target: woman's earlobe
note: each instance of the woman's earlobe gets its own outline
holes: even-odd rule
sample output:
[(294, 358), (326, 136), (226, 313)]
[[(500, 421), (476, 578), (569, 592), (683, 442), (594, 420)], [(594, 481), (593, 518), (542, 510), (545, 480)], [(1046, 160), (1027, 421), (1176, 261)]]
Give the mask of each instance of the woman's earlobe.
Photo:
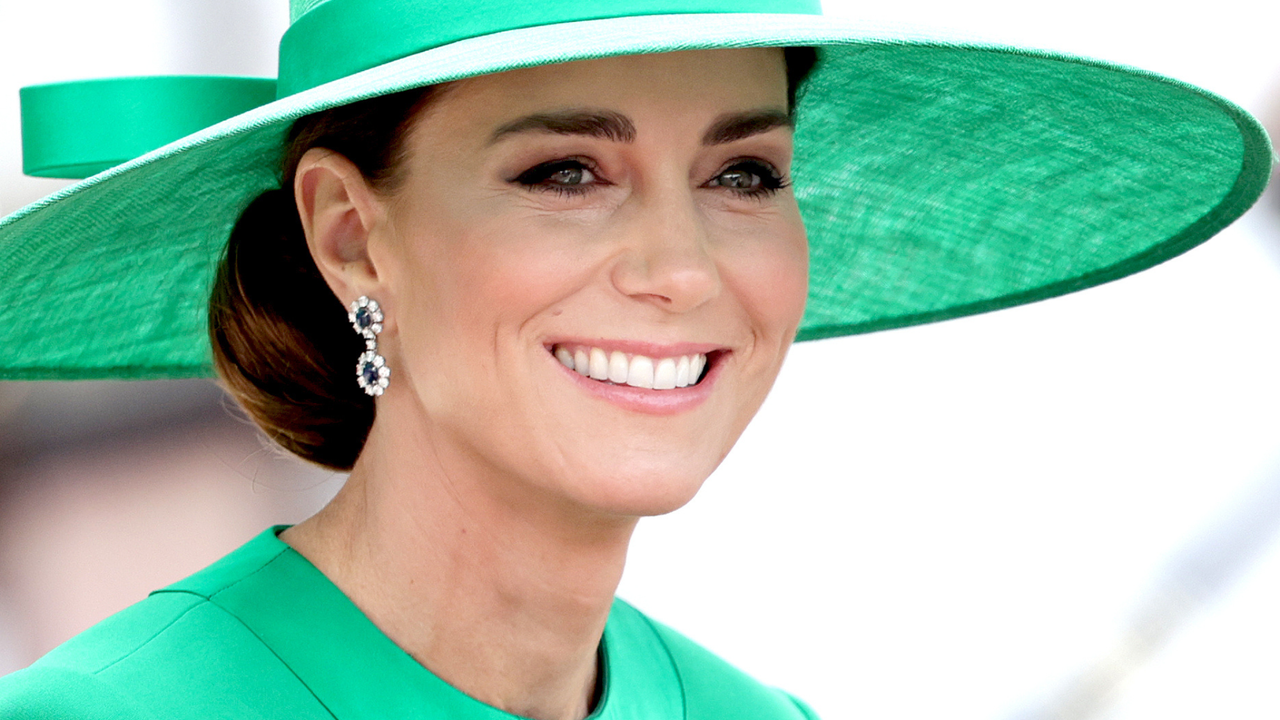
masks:
[(378, 275), (370, 256), (368, 245), (372, 230), (380, 224), (384, 215), (383, 204), (358, 168), (345, 157), (328, 150), (314, 148), (306, 153), (299, 162), (294, 181), (294, 194), (305, 237), (313, 259), (325, 280), (340, 298), (348, 298), (376, 291)]

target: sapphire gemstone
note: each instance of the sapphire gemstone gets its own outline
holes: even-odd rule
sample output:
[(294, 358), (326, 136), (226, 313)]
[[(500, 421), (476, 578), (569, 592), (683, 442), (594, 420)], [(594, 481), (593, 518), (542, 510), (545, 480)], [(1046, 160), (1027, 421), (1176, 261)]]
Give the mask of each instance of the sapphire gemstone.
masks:
[(360, 307), (355, 312), (355, 321), (357, 326), (362, 330), (368, 330), (374, 323), (374, 319), (373, 314), (368, 307)]
[(361, 375), (366, 384), (371, 387), (377, 385), (380, 377), (378, 368), (370, 361), (366, 361), (361, 368)]

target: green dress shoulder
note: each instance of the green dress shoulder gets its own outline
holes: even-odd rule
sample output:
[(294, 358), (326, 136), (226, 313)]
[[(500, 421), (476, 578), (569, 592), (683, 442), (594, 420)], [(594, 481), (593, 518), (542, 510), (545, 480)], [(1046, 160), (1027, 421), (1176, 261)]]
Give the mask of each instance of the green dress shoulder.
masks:
[[(514, 720), (514, 716), (473, 699), (439, 679), (389, 640), (322, 573), (278, 538), (274, 527), (208, 568), (111, 617), (58, 648), (26, 669), (0, 678), (0, 716), (6, 720), (313, 720), (358, 720), (364, 718), (479, 720)], [(816, 720), (812, 711), (791, 696), (758, 683), (689, 640), (618, 600), (611, 611), (602, 640), (604, 691), (593, 720)]]

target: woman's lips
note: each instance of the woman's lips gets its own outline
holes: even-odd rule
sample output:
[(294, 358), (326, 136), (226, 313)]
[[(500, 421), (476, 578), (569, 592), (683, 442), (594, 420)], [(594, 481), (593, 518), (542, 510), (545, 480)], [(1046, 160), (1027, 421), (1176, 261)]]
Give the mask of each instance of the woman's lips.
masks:
[[(613, 347), (564, 342), (551, 345), (548, 349), (570, 377), (591, 394), (628, 410), (652, 414), (676, 414), (699, 405), (709, 396), (729, 351), (708, 346), (683, 346), (670, 350), (654, 346), (644, 347), (651, 355)], [(586, 362), (580, 366), (579, 358)]]
[(565, 367), (593, 380), (651, 390), (672, 390), (698, 384), (707, 365), (707, 354), (700, 352), (659, 357), (583, 345), (558, 344), (552, 347), (553, 354)]

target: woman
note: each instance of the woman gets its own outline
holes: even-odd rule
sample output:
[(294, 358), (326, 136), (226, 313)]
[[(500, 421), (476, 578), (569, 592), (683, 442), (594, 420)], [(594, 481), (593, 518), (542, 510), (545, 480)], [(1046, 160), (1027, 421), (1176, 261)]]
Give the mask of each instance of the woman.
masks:
[[(83, 189), (60, 215), (36, 210), (10, 221), (10, 237), (66, 238), (69, 222), (114, 211), (121, 226), (143, 226), (140, 199), (120, 204), (129, 177), (141, 193), (199, 200), (220, 186), (247, 200), (275, 180), (249, 177), (292, 118), (378, 92), (441, 83), (372, 110), (297, 124), (286, 156), (283, 194), (268, 191), (249, 206), (234, 232), (209, 313), (220, 372), (269, 434), (304, 457), (354, 472), (333, 506), (278, 538), (268, 533), (215, 567), (98, 629), (10, 683), (33, 704), (70, 680), (93, 685), (69, 700), (116, 712), (186, 713), (237, 702), (269, 715), (260, 697), (278, 695), (281, 708), (353, 714), (380, 684), (379, 713), (403, 701), (494, 714), (492, 707), (531, 717), (602, 715), (802, 717), (802, 705), (754, 684), (625, 606), (612, 606), (628, 538), (636, 519), (684, 504), (734, 441), (766, 392), (805, 309), (805, 233), (790, 189), (792, 85), (804, 74), (803, 53), (765, 48), (625, 55), (706, 44), (812, 45), (841, 38), (832, 26), (796, 17), (621, 18), (580, 29), (545, 16), (531, 29), (503, 27), (343, 80), (370, 58), (337, 69), (303, 53), (310, 63), (287, 59), (355, 18), (381, 18), (375, 6), (337, 0), (300, 11), (281, 67), (291, 73), (282, 92), (318, 88), (119, 172), (113, 201), (105, 178)], [(1049, 296), (1144, 267), (1205, 238), (1248, 206), (1263, 184), (1256, 165), (1266, 139), (1247, 118), (1214, 99), (1109, 69), (1008, 54), (925, 46), (832, 48), (804, 91), (814, 286), (806, 338), (933, 320)], [(172, 342), (183, 322), (161, 323), (161, 333), (95, 340), (60, 365), (179, 373), (202, 364), (190, 347)], [(253, 303), (248, 278), (291, 248), (260, 243), (282, 208), (295, 213), (307, 250), (274, 316)], [(1105, 76), (1087, 112), (1027, 133), (1032, 120)], [(927, 121), (961, 120), (942, 138), (925, 131), (911, 134), (908, 151), (939, 157), (947, 173), (891, 148)], [(305, 291), (308, 274), (350, 309), (354, 331)], [(955, 85), (941, 96), (918, 93), (942, 58)], [(1170, 103), (1194, 133), (1164, 129), (1150, 118)], [(986, 100), (963, 118), (937, 112), (956, 96)], [(539, 42), (555, 39), (557, 51), (520, 69), (504, 47), (528, 60)], [(326, 122), (374, 137), (339, 147)], [(926, 206), (895, 199), (914, 186), (933, 198)], [(348, 369), (345, 395), (325, 384), (336, 368)], [(196, 659), (178, 651), (201, 638), (217, 637)], [(1026, 74), (1010, 87), (989, 87), (1012, 68)], [(1101, 117), (1115, 124), (1115, 134), (1090, 137)], [(27, 373), (51, 372), (49, 358), (27, 361)], [(1022, 120), (992, 125), (991, 107)], [(542, 65), (582, 54), (624, 56)], [(381, 51), (414, 27), (367, 45)], [(154, 316), (153, 296), (135, 317)], [(1046, 97), (1019, 104), (1034, 87)]]

